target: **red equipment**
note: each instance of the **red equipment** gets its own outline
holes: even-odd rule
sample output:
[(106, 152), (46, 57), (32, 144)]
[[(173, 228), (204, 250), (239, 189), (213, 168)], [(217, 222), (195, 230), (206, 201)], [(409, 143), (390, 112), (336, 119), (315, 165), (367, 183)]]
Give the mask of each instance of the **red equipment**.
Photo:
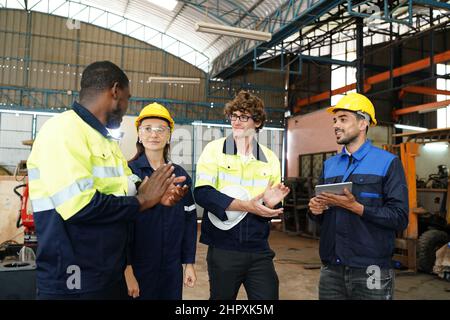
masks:
[[(28, 178), (25, 184), (19, 185), (14, 188), (14, 192), (20, 197), (21, 206), (16, 224), (17, 228), (24, 227), (24, 245), (34, 245), (37, 243), (37, 239), (36, 235), (32, 209), (29, 199), (29, 195)], [(24, 188), (22, 194), (17, 191), (21, 188)]]

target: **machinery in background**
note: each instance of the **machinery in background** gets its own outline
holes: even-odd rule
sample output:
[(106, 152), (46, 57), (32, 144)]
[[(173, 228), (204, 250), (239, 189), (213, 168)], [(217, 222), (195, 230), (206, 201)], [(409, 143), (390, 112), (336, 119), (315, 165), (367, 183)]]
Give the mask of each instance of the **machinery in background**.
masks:
[(446, 165), (439, 165), (438, 168), (438, 173), (436, 174), (430, 174), (427, 181), (425, 181), (422, 179), (417, 179), (416, 182), (416, 187), (419, 188), (431, 188), (438, 189), (442, 188), (443, 189), (447, 188), (448, 182), (448, 169)]
[(436, 253), (436, 262), (433, 268), (433, 272), (439, 276), (440, 277), (448, 281), (450, 281), (450, 242), (438, 249)]
[(31, 248), (35, 253), (37, 249), (37, 239), (34, 222), (33, 214), (29, 197), (28, 179), (26, 167), (26, 161), (22, 160), (17, 166), (14, 172), (15, 180), (21, 184), (14, 187), (13, 192), (20, 198), (20, 205), (15, 226), (19, 229), (23, 226), (24, 242), (20, 244), (14, 241), (7, 241), (3, 243), (0, 249), (0, 260), (2, 260), (6, 257), (18, 257), (20, 250), (24, 247)]
[(283, 232), (307, 237), (318, 238), (320, 233), (318, 224), (309, 218), (308, 213), (308, 205), (311, 194), (311, 179), (299, 178), (288, 178), (283, 181), (284, 184), (289, 187), (291, 191), (284, 200), (284, 212), (282, 216), (283, 228)]
[[(26, 183), (18, 185), (14, 188), (14, 192), (20, 199), (21, 204), (16, 224), (17, 228), (24, 227), (24, 245), (26, 246), (35, 247), (37, 244), (37, 239), (36, 235), (32, 209), (29, 199), (29, 195), (28, 178), (25, 178)], [(22, 193), (18, 192), (22, 188)]]
[(418, 216), (418, 232), (419, 236), (417, 250), (417, 257), (418, 269), (425, 272), (431, 273), (435, 264), (436, 255), (436, 251), (444, 245), (450, 240), (450, 214), (447, 200), (449, 191), (448, 174), (448, 168), (444, 165), (438, 165), (438, 174), (430, 174), (424, 188), (417, 187), (417, 207), (423, 208), (427, 211)]
[(400, 156), (405, 172), (408, 187), (409, 209), (409, 224), (407, 229), (396, 237), (396, 252), (394, 260), (413, 271), (419, 270), (424, 272), (431, 273), (435, 264), (437, 250), (450, 241), (450, 204), (448, 176), (448, 168), (444, 165), (438, 166), (438, 173), (430, 175), (428, 181), (418, 181), (416, 177), (416, 159), (419, 155), (419, 144), (450, 141), (450, 128), (434, 129), (423, 132), (416, 132), (397, 134), (393, 136), (406, 140), (398, 145), (386, 145), (385, 149)]
[[(32, 209), (29, 197), (28, 173), (26, 165), (26, 159), (19, 162), (16, 168), (14, 175), (17, 181), (22, 181), (23, 183), (19, 185), (14, 188), (14, 192), (20, 199), (21, 204), (16, 224), (17, 228), (24, 227), (24, 246), (27, 246), (36, 249), (37, 243), (37, 239), (34, 222)], [(32, 146), (34, 140), (26, 140), (21, 143), (27, 146)]]
[(334, 150), (328, 152), (299, 155), (299, 177), (293, 178), (288, 178), (284, 180), (284, 184), (292, 190), (284, 200), (284, 212), (282, 216), (283, 222), (283, 231), (289, 234), (293, 234), (318, 239), (320, 235), (320, 225), (309, 217), (308, 212), (308, 205), (309, 201), (314, 195), (314, 186), (317, 185), (322, 174), (323, 166), (324, 161), (337, 153)]
[(36, 259), (35, 254), (32, 248), (15, 243), (11, 242), (8, 243), (0, 244), (0, 296), (0, 300), (34, 300), (36, 296)]
[(431, 183), (431, 188), (447, 188), (448, 184), (448, 177), (449, 179), (448, 169), (446, 165), (439, 165), (438, 168), (438, 173), (429, 175), (429, 180)]
[[(16, 224), (17, 228), (24, 227), (24, 243), (20, 244), (14, 241), (6, 241), (0, 245), (0, 300), (14, 300), (21, 299), (34, 300), (36, 295), (36, 260), (37, 240), (32, 210), (29, 199), (28, 177), (26, 167), (26, 161), (21, 161), (16, 168), (14, 175), (20, 184), (13, 189), (14, 193), (20, 198), (20, 207)], [(31, 145), (33, 141), (24, 141), (23, 144), (27, 145)]]

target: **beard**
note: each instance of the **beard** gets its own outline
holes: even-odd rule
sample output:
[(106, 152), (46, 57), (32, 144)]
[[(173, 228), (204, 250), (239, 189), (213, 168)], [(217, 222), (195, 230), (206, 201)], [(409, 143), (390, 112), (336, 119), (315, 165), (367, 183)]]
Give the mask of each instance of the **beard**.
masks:
[(111, 112), (107, 114), (107, 118), (106, 127), (110, 129), (115, 129), (119, 128), (123, 118), (123, 114), (119, 106), (117, 105), (116, 109), (115, 109)]
[[(347, 145), (353, 142), (358, 138), (358, 134), (353, 134), (355, 135), (347, 136), (341, 136), (341, 138), (337, 140), (337, 144), (342, 145)], [(343, 131), (340, 132), (344, 133)]]

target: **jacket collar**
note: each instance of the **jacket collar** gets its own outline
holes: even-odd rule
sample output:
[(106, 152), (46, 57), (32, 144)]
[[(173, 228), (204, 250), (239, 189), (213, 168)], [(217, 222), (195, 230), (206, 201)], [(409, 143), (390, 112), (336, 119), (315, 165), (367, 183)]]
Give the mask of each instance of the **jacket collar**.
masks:
[(135, 161), (134, 159), (134, 163), (138, 168), (145, 169), (143, 168), (148, 168), (153, 172), (154, 170), (152, 166), (150, 164), (146, 155), (144, 151)]
[(149, 162), (146, 156), (145, 152), (144, 152), (134, 161), (135, 165), (139, 168), (150, 168), (152, 171), (153, 169), (149, 163)]
[[(234, 139), (232, 134), (231, 134), (225, 139), (223, 147), (223, 152), (224, 154), (233, 155), (237, 155), (237, 147)], [(252, 142), (253, 148), (252, 153), (255, 158), (259, 161), (268, 162), (266, 157), (263, 151), (260, 146), (254, 138)]]
[[(372, 145), (371, 141), (368, 138), (365, 143), (362, 145), (360, 147), (357, 151), (351, 154), (353, 158), (359, 161), (363, 159), (369, 151), (371, 149)], [(341, 157), (345, 156), (349, 157), (344, 146), (340, 155)]]
[(114, 139), (113, 138), (110, 134), (105, 126), (86, 108), (77, 102), (75, 101), (72, 106), (73, 111), (85, 122), (90, 126), (101, 134), (106, 138), (110, 139)]

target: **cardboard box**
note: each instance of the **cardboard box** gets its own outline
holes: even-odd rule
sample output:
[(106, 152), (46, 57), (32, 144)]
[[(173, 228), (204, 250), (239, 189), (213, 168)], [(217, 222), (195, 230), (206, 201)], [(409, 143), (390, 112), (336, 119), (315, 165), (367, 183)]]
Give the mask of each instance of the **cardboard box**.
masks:
[[(0, 243), (3, 243), (4, 241), (13, 240), (19, 243), (23, 243), (23, 227), (18, 229), (16, 226), (17, 219), (19, 214), (20, 204), (20, 199), (13, 191), (14, 187), (24, 183), (21, 181), (16, 181), (15, 177), (9, 176), (0, 176)], [(22, 192), (22, 188), (17, 191)]]

